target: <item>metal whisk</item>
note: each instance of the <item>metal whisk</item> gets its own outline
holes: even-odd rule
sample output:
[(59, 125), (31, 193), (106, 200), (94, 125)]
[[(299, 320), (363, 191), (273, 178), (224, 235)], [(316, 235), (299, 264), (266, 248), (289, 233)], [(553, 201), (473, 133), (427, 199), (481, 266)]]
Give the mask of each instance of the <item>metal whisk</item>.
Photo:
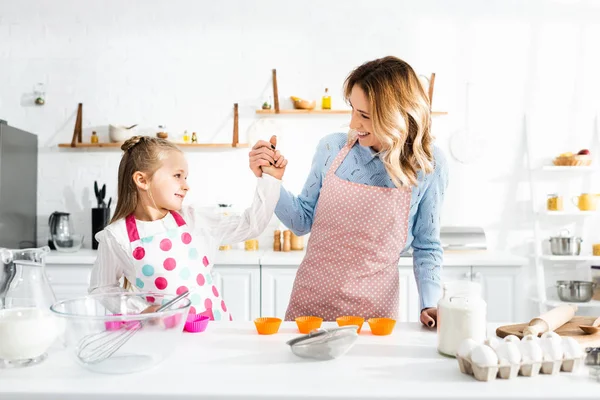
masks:
[[(128, 323), (117, 331), (105, 331), (85, 336), (81, 340), (78, 346), (77, 353), (77, 357), (83, 362), (89, 364), (93, 364), (101, 362), (112, 356), (117, 351), (138, 331), (142, 328), (147, 321), (136, 321)], [(164, 311), (180, 300), (188, 296), (189, 291), (185, 291), (156, 310), (156, 312)]]

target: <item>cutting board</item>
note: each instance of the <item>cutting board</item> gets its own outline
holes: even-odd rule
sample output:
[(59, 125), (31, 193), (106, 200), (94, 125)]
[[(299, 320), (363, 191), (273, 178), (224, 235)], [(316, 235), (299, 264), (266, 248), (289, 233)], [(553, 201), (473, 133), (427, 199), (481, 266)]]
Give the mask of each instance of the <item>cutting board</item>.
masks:
[[(600, 333), (592, 335), (585, 334), (579, 327), (579, 325), (590, 325), (595, 321), (596, 317), (576, 316), (566, 323), (554, 331), (561, 336), (568, 336), (572, 337), (579, 342), (582, 347), (600, 347)], [(520, 338), (523, 338), (523, 331), (528, 325), (528, 323), (521, 324), (502, 326), (496, 329), (496, 334), (498, 337), (503, 338), (509, 335), (514, 335)]]

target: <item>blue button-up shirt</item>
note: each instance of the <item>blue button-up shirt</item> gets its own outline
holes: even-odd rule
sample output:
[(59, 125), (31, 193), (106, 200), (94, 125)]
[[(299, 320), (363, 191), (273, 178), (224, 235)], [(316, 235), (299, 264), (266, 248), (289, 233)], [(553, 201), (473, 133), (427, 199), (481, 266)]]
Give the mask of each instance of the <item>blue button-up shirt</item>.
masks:
[[(432, 307), (436, 307), (442, 291), (440, 278), (443, 259), (443, 251), (440, 239), (440, 213), (445, 191), (448, 181), (448, 167), (446, 158), (439, 148), (434, 146), (433, 152), (435, 168), (431, 175), (418, 171), (418, 184), (412, 191), (406, 247), (403, 252), (412, 247), (414, 272), (419, 293), (421, 309)], [(347, 143), (347, 133), (335, 133), (325, 137), (319, 142), (308, 178), (299, 196), (294, 195), (282, 187), (280, 197), (275, 212), (280, 221), (297, 235), (304, 235), (310, 232), (319, 198), (321, 188), (328, 170), (338, 153)], [(369, 147), (360, 146), (357, 141), (336, 171), (336, 176), (351, 182), (374, 186), (390, 188), (395, 187), (378, 155)]]

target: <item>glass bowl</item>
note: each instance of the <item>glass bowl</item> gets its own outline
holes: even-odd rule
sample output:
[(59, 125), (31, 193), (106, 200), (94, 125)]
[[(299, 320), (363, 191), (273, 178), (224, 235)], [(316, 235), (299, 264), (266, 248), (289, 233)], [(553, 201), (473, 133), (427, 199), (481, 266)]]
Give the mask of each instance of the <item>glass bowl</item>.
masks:
[(94, 295), (57, 302), (50, 308), (53, 313), (64, 320), (64, 343), (76, 362), (85, 368), (95, 372), (117, 374), (137, 372), (156, 366), (172, 353), (180, 339), (190, 306), (190, 300), (185, 298), (172, 305), (170, 309), (159, 312), (141, 314), (141, 311), (152, 305), (161, 305), (176, 297), (153, 293), (112, 293)]
[(79, 251), (83, 244), (84, 236), (79, 234), (72, 234), (68, 240), (59, 240), (55, 237), (53, 237), (53, 242), (55, 247), (57, 251), (62, 252), (70, 253)]

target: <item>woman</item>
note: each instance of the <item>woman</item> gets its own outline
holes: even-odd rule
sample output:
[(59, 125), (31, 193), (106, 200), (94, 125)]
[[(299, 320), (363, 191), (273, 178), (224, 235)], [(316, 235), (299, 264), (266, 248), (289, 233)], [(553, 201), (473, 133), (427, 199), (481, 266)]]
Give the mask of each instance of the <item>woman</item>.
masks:
[[(440, 277), (443, 252), (440, 240), (440, 213), (448, 176), (446, 160), (442, 153), (432, 145), (430, 104), (415, 72), (406, 62), (394, 57), (385, 57), (364, 64), (354, 70), (345, 81), (344, 94), (352, 108), (350, 132), (329, 135), (320, 141), (308, 178), (300, 196), (295, 196), (283, 188), (275, 212), (278, 218), (298, 236), (311, 232), (305, 257), (298, 270), (285, 319), (290, 320), (303, 315), (316, 315), (328, 320), (344, 315), (397, 318), (399, 293), (398, 259), (412, 245), (415, 276), (420, 297), (421, 323), (434, 328), (437, 317), (436, 305), (441, 295)], [(260, 155), (251, 152), (251, 159)]]

